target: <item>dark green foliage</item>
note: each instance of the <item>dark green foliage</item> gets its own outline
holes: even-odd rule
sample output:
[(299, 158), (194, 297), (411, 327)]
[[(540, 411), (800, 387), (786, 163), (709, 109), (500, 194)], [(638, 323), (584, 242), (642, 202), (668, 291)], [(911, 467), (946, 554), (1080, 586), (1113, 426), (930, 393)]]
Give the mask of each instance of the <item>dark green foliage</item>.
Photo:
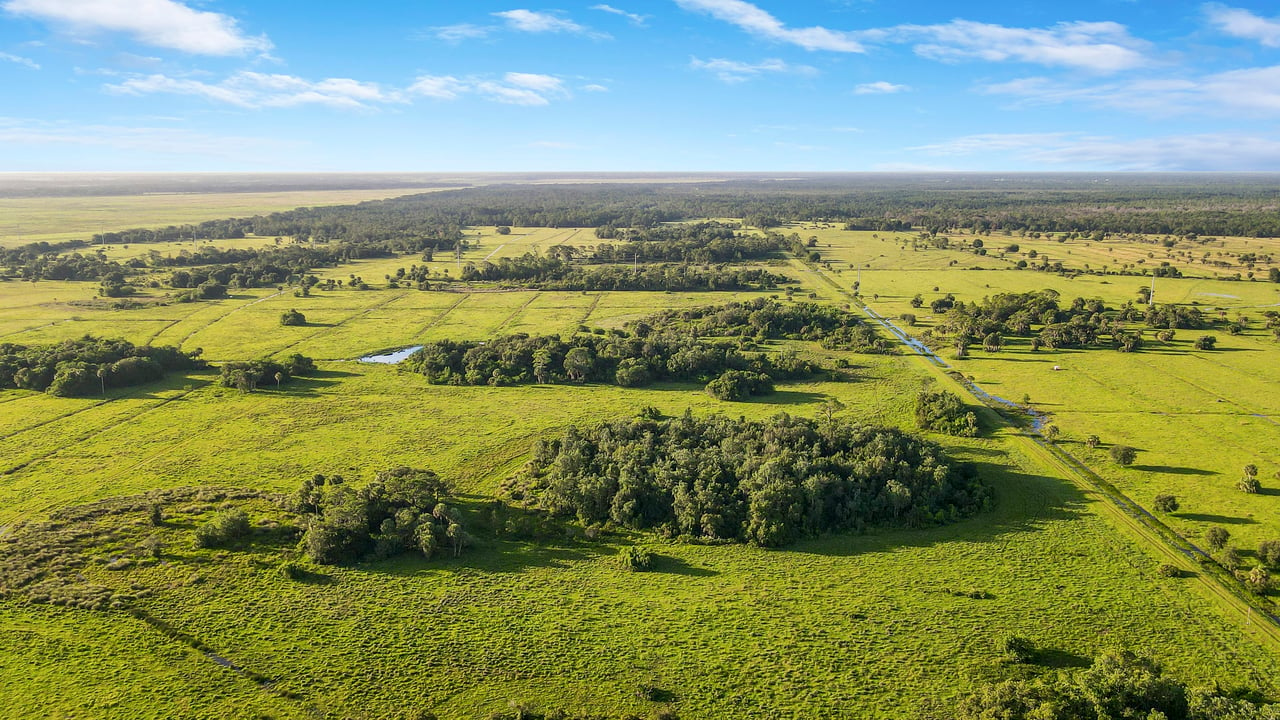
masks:
[(1181, 507), (1175, 495), (1168, 494), (1159, 494), (1154, 497), (1153, 508), (1159, 512), (1166, 513), (1176, 512)]
[(628, 546), (621, 549), (617, 556), (617, 562), (622, 569), (635, 572), (642, 572), (650, 569), (652, 565), (653, 557), (651, 553), (643, 549), (632, 546)]
[(205, 364), (198, 358), (200, 351), (185, 353), (171, 346), (136, 346), (124, 340), (100, 339), (87, 335), (79, 340), (68, 340), (52, 345), (28, 346), (0, 343), (0, 388), (17, 388), (44, 391), (63, 397), (95, 395), (103, 393), (106, 389), (139, 385), (160, 379), (168, 372), (201, 368)]
[(1162, 564), (1157, 568), (1157, 572), (1160, 576), (1170, 578), (1179, 578), (1183, 577), (1184, 573), (1179, 567), (1169, 564)]
[(633, 329), (641, 335), (640, 328), (673, 328), (690, 331), (701, 337), (752, 337), (760, 339), (786, 339), (819, 341), (826, 349), (879, 353), (889, 352), (893, 345), (879, 336), (857, 315), (833, 306), (809, 302), (783, 303), (767, 298), (758, 298), (750, 301), (661, 312), (632, 324)]
[(194, 536), (194, 541), (197, 547), (205, 548), (226, 547), (248, 536), (251, 530), (251, 525), (248, 515), (242, 510), (229, 510), (216, 515), (207, 522), (196, 529)]
[(311, 358), (295, 353), (279, 361), (266, 358), (245, 362), (228, 362), (221, 365), (220, 383), (225, 387), (237, 388), (243, 392), (252, 392), (262, 385), (275, 386), (288, 382), (295, 376), (305, 376), (313, 374), (316, 370), (314, 362)]
[(917, 395), (915, 415), (917, 423), (920, 428), (962, 437), (977, 437), (980, 432), (976, 416), (963, 402), (958, 396), (950, 392), (938, 390), (939, 391), (922, 391)]
[(306, 318), (302, 313), (294, 309), (290, 309), (281, 315), (280, 321), (282, 326), (306, 326)]
[(1280, 540), (1268, 540), (1260, 543), (1257, 552), (1258, 558), (1261, 563), (1271, 569), (1280, 569)]
[(1118, 465), (1125, 466), (1133, 465), (1137, 458), (1137, 450), (1129, 446), (1121, 445), (1113, 445), (1109, 452), (1111, 457)]
[(1038, 651), (1032, 641), (1024, 637), (1011, 635), (1001, 638), (997, 643), (997, 650), (1006, 662), (1015, 663), (1032, 663), (1038, 655)]
[(775, 232), (764, 236), (738, 232), (738, 225), (712, 221), (698, 223), (665, 225), (649, 228), (619, 228), (608, 226), (596, 228), (598, 238), (622, 241), (618, 244), (602, 243), (589, 247), (555, 246), (547, 254), (564, 259), (603, 263), (638, 263), (670, 262), (708, 264), (763, 259), (793, 250), (792, 241)]
[(63, 250), (77, 249), (84, 246), (83, 240), (59, 243), (37, 242), (18, 247), (0, 249), (0, 266), (8, 269), (4, 276), (30, 280), (98, 281), (113, 278), (108, 282), (104, 282), (100, 291), (105, 297), (118, 297), (129, 293), (130, 288), (124, 284), (124, 277), (135, 271), (131, 268), (109, 260), (101, 249), (90, 253), (61, 254)]
[(1214, 550), (1220, 550), (1224, 548), (1229, 540), (1230, 534), (1226, 529), (1216, 526), (1210, 528), (1206, 533), (1206, 541), (1209, 547)]
[(515, 258), (499, 258), (496, 263), (485, 261), (478, 266), (468, 263), (461, 272), (462, 281), (490, 281), (549, 290), (596, 291), (670, 291), (674, 292), (768, 290), (794, 281), (786, 276), (772, 273), (760, 268), (735, 268), (724, 265), (715, 265), (702, 269), (691, 264), (649, 264), (636, 268), (620, 265), (589, 267), (576, 266), (562, 259), (528, 254)]
[(705, 389), (708, 395), (723, 401), (739, 401), (744, 400), (751, 396), (770, 394), (774, 392), (774, 387), (770, 377), (766, 374), (739, 370), (728, 370), (708, 383)]
[(862, 426), (779, 415), (764, 423), (716, 416), (700, 419), (688, 414), (679, 419), (614, 421), (590, 428), (570, 427), (560, 439), (539, 443), (527, 467), (508, 483), (512, 495), (560, 516), (576, 517), (585, 526), (608, 522), (635, 529), (659, 529), (667, 535), (781, 546), (801, 537), (887, 525), (924, 526), (950, 522), (985, 508), (990, 493), (969, 467), (950, 464), (938, 446), (893, 428)]
[(1106, 652), (1096, 658), (1088, 669), (1045, 676), (1032, 680), (1011, 680), (987, 686), (962, 701), (947, 717), (952, 720), (1121, 720), (1273, 720), (1280, 717), (1280, 705), (1256, 705), (1250, 701), (1231, 698), (1214, 691), (1193, 691), (1178, 680), (1165, 676), (1158, 664), (1128, 652)]
[(445, 504), (448, 487), (433, 471), (405, 467), (378, 472), (374, 481), (357, 490), (345, 484), (329, 482), (321, 475), (305, 481), (293, 499), (293, 510), (307, 517), (307, 527), (302, 543), (307, 557), (314, 562), (328, 564), (384, 559), (406, 552), (418, 552), (428, 558), (445, 553), (457, 556), (470, 539), (461, 527), (459, 512)]
[(1197, 338), (1194, 344), (1195, 349), (1200, 350), (1212, 350), (1216, 349), (1216, 337), (1207, 335)]

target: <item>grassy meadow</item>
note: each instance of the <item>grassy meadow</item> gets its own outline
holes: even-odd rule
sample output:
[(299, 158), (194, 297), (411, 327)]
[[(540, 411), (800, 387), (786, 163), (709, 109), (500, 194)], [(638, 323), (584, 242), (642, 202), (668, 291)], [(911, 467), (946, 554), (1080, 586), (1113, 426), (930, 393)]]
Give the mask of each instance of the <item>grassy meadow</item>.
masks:
[[(931, 435), (958, 459), (975, 463), (996, 494), (995, 510), (947, 527), (822, 537), (779, 550), (666, 542), (653, 535), (625, 533), (539, 544), (487, 538), (458, 558), (430, 561), (408, 558), (343, 568), (317, 567), (307, 581), (286, 580), (277, 568), (295, 553), (291, 543), (263, 541), (236, 552), (195, 549), (190, 531), (224, 505), (217, 487), (289, 492), (315, 473), (340, 474), (357, 483), (398, 464), (433, 468), (469, 503), (480, 504), (526, 461), (532, 443), (576, 425), (635, 415), (640, 408), (764, 418), (780, 412), (814, 416), (834, 397), (850, 419), (912, 428), (916, 392), (953, 381), (916, 356), (838, 354), (801, 341), (784, 344), (826, 364), (849, 360), (854, 380), (780, 383), (777, 393), (745, 403), (721, 403), (692, 385), (452, 387), (356, 358), (437, 339), (483, 339), (516, 332), (569, 334), (581, 326), (614, 327), (664, 309), (723, 303), (755, 294), (385, 289), (384, 276), (423, 261), (414, 255), (360, 261), (316, 272), (323, 279), (359, 276), (379, 290), (236, 290), (224, 300), (169, 304), (163, 290), (149, 290), (140, 308), (121, 310), (95, 299), (96, 283), (0, 281), (0, 343), (40, 343), (91, 334), (202, 350), (214, 362), (299, 352), (320, 360), (317, 376), (247, 394), (218, 386), (216, 367), (97, 397), (71, 399), (18, 390), (0, 390), (0, 535), (64, 507), (183, 488), (209, 488), (199, 501), (170, 506), (158, 530), (139, 513), (110, 516), (116, 541), (83, 571), (89, 581), (138, 592), (135, 614), (0, 601), (0, 701), (14, 717), (191, 717), (478, 718), (524, 703), (542, 710), (645, 716), (669, 707), (682, 718), (897, 718), (939, 714), (982, 683), (1038, 672), (1000, 662), (995, 639), (1014, 633), (1035, 641), (1048, 668), (1079, 667), (1102, 648), (1128, 648), (1149, 655), (1185, 681), (1249, 687), (1280, 698), (1280, 648), (1218, 601), (1198, 577), (1161, 577), (1169, 553), (1132, 533), (1023, 434), (983, 408), (980, 440)], [(1018, 344), (950, 363), (995, 395), (1030, 402), (1063, 431), (1058, 442), (1144, 506), (1159, 493), (1176, 493), (1184, 507), (1164, 520), (1192, 540), (1221, 525), (1243, 549), (1280, 536), (1280, 381), (1273, 373), (1280, 347), (1257, 321), (1260, 308), (1280, 304), (1280, 285), (1209, 278), (1157, 280), (1157, 298), (1253, 318), (1243, 336), (1219, 336), (1219, 351), (1196, 351), (1194, 330), (1128, 355), (1105, 350), (1037, 352)], [(806, 224), (830, 270), (779, 261), (802, 295), (844, 305), (855, 281), (869, 306), (889, 319), (912, 311), (929, 327), (928, 302), (948, 292), (967, 302), (998, 293), (1054, 288), (1062, 294), (1125, 303), (1150, 279), (1114, 276), (1069, 278), (1014, 268), (1012, 259), (961, 250), (911, 249), (913, 234), (856, 232)], [(585, 229), (471, 228), (464, 262), (597, 242)], [(1116, 246), (1115, 252), (1045, 239), (1039, 252), (1094, 264), (1110, 256), (1136, 259), (1158, 246)], [(241, 211), (189, 206), (185, 216), (138, 204), (117, 227), (221, 217)], [(158, 561), (109, 571), (108, 560), (155, 532), (164, 547)], [(653, 572), (623, 573), (612, 556), (633, 543), (656, 553)], [(1265, 492), (1247, 496), (1233, 488), (1243, 464), (1257, 463)], [(1117, 468), (1105, 455), (1113, 442), (1141, 450), (1134, 467)], [(136, 245), (104, 249), (115, 260), (185, 247)], [(65, 224), (44, 220), (50, 236), (70, 231), (80, 199), (58, 199), (68, 207)], [(265, 528), (280, 511), (263, 501), (247, 507)], [(299, 309), (308, 324), (282, 328), (280, 314)], [(432, 271), (457, 273), (454, 257), (436, 257)], [(1261, 241), (1228, 240), (1230, 252), (1254, 251)], [(320, 204), (311, 193), (279, 203)], [(1104, 442), (1096, 451), (1082, 443), (1092, 433)], [(914, 311), (908, 301), (919, 292), (927, 308)], [(1015, 237), (1022, 254), (1041, 245)]]

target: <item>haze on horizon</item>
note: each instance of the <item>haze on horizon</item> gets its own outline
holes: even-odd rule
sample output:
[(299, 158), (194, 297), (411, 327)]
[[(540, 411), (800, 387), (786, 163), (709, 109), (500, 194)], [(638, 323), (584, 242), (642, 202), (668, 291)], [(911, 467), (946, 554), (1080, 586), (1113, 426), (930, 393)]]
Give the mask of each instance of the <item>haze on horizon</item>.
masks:
[(0, 172), (106, 171), (455, 171), (1270, 171), (1280, 170), (1280, 17), (1271, 3), (1240, 0), (1230, 2), (1087, 0), (1071, 4), (888, 2), (884, 0), (660, 0), (527, 6), (520, 2), (426, 3), (380, 7), (294, 3), (246, 4), (168, 0), (0, 0), (0, 76), (8, 102), (0, 111)]

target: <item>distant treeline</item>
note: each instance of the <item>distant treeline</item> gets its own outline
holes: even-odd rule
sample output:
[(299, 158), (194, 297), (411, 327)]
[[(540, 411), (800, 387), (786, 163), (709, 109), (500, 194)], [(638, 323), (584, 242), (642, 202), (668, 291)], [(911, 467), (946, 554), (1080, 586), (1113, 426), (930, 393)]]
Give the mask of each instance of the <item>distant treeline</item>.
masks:
[(618, 229), (652, 229), (664, 223), (703, 218), (741, 218), (754, 227), (777, 227), (789, 221), (822, 221), (872, 230), (898, 230), (912, 227), (933, 230), (1144, 233), (1166, 235), (1233, 235), (1280, 238), (1280, 215), (1275, 212), (1276, 181), (1246, 176), (1199, 177), (1131, 176), (1122, 178), (1021, 175), (1004, 178), (989, 176), (901, 176), (805, 178), (786, 182), (747, 180), (717, 183), (664, 184), (495, 186), (424, 194), (344, 206), (312, 208), (154, 230), (136, 230), (106, 235), (109, 242), (142, 242), (188, 238), (238, 237), (245, 234), (353, 242), (403, 241), (407, 248), (421, 249), (431, 242), (457, 240), (467, 226), (592, 227), (630, 242)]
[(918, 527), (955, 521), (987, 507), (991, 495), (971, 467), (950, 463), (938, 446), (895, 428), (857, 426), (837, 419), (817, 420), (779, 415), (765, 422), (723, 417), (696, 418), (688, 414), (668, 421), (643, 419), (609, 422), (587, 428), (569, 427), (559, 439), (539, 442), (526, 468), (509, 482), (509, 491), (515, 498), (559, 516), (575, 517), (585, 525), (608, 523), (634, 529), (656, 529), (669, 536), (742, 542), (768, 547), (782, 546), (803, 537), (890, 525)]
[(187, 353), (170, 346), (137, 346), (120, 339), (102, 339), (86, 336), (80, 339), (47, 345), (27, 346), (6, 343), (0, 345), (0, 388), (15, 388), (43, 391), (59, 396), (84, 396), (100, 394), (111, 388), (139, 385), (161, 379), (166, 373), (203, 367), (205, 363), (198, 358), (200, 351)]
[(463, 269), (459, 278), (464, 281), (490, 281), (549, 290), (592, 291), (759, 291), (776, 289), (779, 285), (795, 282), (786, 276), (772, 273), (760, 268), (734, 268), (721, 265), (702, 268), (687, 264), (652, 264), (634, 268), (627, 266), (581, 267), (557, 258), (526, 254), (520, 257), (499, 259), (496, 263), (485, 261), (478, 266), (468, 263)]
[(600, 239), (620, 239), (620, 244), (602, 243), (588, 247), (554, 246), (548, 250), (548, 255), (566, 260), (582, 260), (601, 263), (623, 263), (680, 262), (706, 264), (765, 259), (795, 249), (791, 240), (775, 232), (763, 236), (739, 232), (738, 226), (717, 222), (668, 225), (651, 228), (616, 228), (608, 225), (595, 230)]

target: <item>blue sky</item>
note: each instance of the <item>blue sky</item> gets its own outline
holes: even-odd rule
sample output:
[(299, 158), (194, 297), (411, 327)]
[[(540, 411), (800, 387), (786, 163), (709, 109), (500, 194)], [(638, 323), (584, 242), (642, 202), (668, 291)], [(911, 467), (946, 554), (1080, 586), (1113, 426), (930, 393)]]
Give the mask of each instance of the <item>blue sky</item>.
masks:
[(1273, 3), (1093, 0), (1068, 3), (857, 0), (681, 0), (401, 2), (330, 3), (317, 0), (0, 0), (0, 171), (474, 171), (585, 170), (593, 171), (1164, 170), (1280, 170), (1280, 7)]

